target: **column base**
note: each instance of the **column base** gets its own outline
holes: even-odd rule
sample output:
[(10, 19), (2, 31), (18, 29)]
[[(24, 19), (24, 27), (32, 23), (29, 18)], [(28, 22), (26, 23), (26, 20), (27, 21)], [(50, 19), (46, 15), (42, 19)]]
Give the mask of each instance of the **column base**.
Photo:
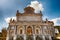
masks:
[(16, 34), (13, 39), (16, 40)]
[(45, 36), (42, 36), (43, 40), (45, 40)]

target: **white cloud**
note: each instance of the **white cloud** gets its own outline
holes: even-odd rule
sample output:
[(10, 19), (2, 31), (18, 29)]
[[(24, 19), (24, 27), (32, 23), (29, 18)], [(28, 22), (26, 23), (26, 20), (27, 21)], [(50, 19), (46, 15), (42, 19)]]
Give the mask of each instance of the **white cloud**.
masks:
[(8, 24), (9, 23), (11, 18), (12, 18), (13, 21), (13, 19), (16, 20), (16, 17), (7, 17), (9, 18), (5, 18), (5, 20)]
[(46, 20), (46, 17), (49, 21), (53, 21), (54, 22), (54, 26), (60, 26), (60, 18), (49, 19), (49, 17), (48, 16), (44, 16), (43, 19), (44, 20)]
[(37, 1), (31, 1), (31, 4), (27, 6), (33, 7), (35, 10), (35, 12), (39, 12), (40, 10), (43, 11), (43, 9), (44, 9), (42, 4)]
[(60, 23), (58, 23), (60, 20), (60, 18), (57, 18), (50, 20), (54, 22), (54, 25), (56, 25), (60, 26)]

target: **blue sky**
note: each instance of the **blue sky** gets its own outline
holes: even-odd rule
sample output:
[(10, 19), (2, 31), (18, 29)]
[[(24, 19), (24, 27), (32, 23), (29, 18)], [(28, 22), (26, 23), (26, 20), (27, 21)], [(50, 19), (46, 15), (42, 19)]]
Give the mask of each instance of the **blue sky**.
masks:
[[(23, 9), (28, 5), (32, 2), (30, 1), (35, 1), (33, 0), (0, 0), (0, 30), (3, 28), (9, 26), (7, 25), (8, 23), (7, 24), (5, 18), (11, 17), (15, 17), (16, 15), (16, 10), (19, 10), (21, 12), (25, 11)], [(42, 3), (44, 10), (42, 11), (43, 13), (43, 17), (44, 19), (47, 18), (50, 20), (54, 21), (55, 25), (60, 25), (60, 0), (36, 0), (40, 3)]]

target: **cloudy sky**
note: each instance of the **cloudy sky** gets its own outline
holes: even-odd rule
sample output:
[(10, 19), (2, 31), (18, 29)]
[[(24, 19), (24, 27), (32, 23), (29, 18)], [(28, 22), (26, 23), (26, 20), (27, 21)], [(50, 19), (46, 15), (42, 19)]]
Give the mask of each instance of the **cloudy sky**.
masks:
[[(18, 11), (23, 12), (25, 11), (23, 10), (26, 6), (30, 5), (30, 6), (34, 4), (30, 1), (34, 1), (37, 2), (34, 0), (0, 0), (0, 30), (5, 27), (8, 27), (8, 22), (7, 24), (8, 19), (12, 18), (10, 17), (15, 18), (16, 14), (16, 10), (20, 10)], [(43, 15), (43, 19), (48, 18), (48, 20), (50, 20), (54, 21), (55, 24), (53, 25), (60, 25), (60, 0), (37, 0), (38, 5), (39, 7), (40, 3), (43, 5), (43, 12), (42, 10)]]

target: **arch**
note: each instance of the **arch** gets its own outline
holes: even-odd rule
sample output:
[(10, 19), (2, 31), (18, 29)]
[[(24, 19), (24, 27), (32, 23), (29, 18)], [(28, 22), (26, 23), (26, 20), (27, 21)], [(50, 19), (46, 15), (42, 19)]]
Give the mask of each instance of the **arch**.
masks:
[(32, 27), (30, 26), (28, 26), (26, 32), (27, 30), (27, 35), (32, 35)]
[(23, 29), (20, 29), (20, 34), (24, 33), (23, 32)]
[(40, 32), (40, 27), (38, 26), (36, 26), (35, 30), (35, 34), (39, 34)]
[(19, 34), (23, 34), (23, 28), (19, 28)]
[(18, 25), (20, 26), (17, 27), (18, 31), (17, 29), (18, 34), (23, 34), (24, 33), (24, 29), (23, 26)]
[(36, 28), (36, 34), (39, 34), (39, 28)]
[(23, 26), (19, 26), (18, 29), (19, 34), (23, 34), (24, 31)]

